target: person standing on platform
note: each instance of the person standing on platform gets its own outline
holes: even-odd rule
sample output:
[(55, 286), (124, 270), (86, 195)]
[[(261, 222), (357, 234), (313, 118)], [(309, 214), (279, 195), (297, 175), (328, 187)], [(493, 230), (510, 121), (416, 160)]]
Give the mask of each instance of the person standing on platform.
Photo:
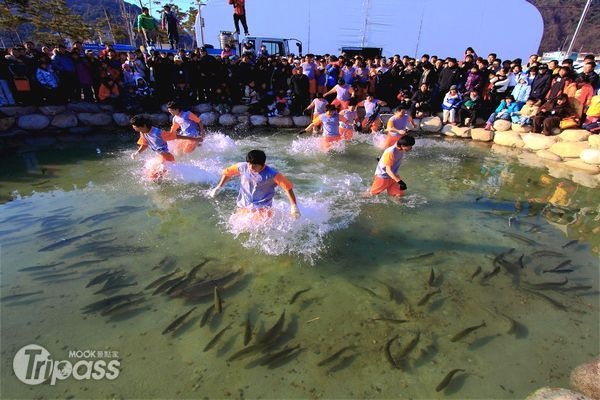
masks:
[(245, 0), (229, 0), (229, 4), (234, 6), (234, 12), (233, 16), (235, 28), (235, 33), (240, 34), (239, 23), (241, 22), (242, 26), (244, 29), (244, 35), (247, 36), (249, 35), (248, 28), (246, 20)]

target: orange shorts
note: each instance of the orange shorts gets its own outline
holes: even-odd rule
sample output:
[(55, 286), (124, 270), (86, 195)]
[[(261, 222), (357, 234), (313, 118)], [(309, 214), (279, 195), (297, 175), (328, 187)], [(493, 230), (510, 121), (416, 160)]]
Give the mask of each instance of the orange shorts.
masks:
[(316, 79), (310, 79), (309, 82), (309, 93), (313, 98), (316, 93), (317, 93), (317, 84)]
[(330, 149), (332, 143), (334, 143), (339, 141), (343, 138), (339, 135), (337, 136), (324, 136), (323, 139), (323, 148), (326, 150)]
[(273, 213), (272, 209), (269, 207), (264, 207), (262, 208), (253, 209), (249, 208), (238, 208), (235, 214), (240, 217), (247, 218), (249, 217), (252, 221), (257, 223), (266, 221), (272, 217)]
[(388, 195), (393, 196), (401, 196), (405, 193), (400, 188), (399, 184), (393, 180), (389, 178), (382, 178), (375, 175), (370, 191), (370, 195), (377, 195), (381, 193), (385, 190), (387, 190)]
[(197, 147), (199, 143), (199, 142), (195, 140), (183, 139), (177, 139), (175, 142), (175, 153), (178, 154), (188, 154), (194, 151)]
[(168, 153), (158, 153), (159, 158), (161, 163), (164, 163), (168, 161), (170, 162), (174, 162), (175, 160), (174, 156), (170, 153), (166, 152)]
[(352, 129), (344, 128), (340, 127), (339, 129), (341, 136), (344, 140), (351, 140), (353, 136), (353, 131)]
[(349, 101), (343, 101), (337, 98), (333, 100), (331, 104), (343, 110), (343, 109), (347, 109), (349, 105)]

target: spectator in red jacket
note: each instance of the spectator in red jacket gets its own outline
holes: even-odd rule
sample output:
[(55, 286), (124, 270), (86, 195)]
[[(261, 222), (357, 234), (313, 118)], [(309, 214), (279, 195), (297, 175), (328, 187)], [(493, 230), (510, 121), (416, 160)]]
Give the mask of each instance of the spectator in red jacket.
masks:
[(239, 22), (241, 22), (244, 29), (244, 33), (247, 37), (249, 34), (246, 19), (245, 4), (245, 0), (229, 0), (229, 4), (234, 5), (234, 12), (233, 17), (236, 30), (235, 32), (238, 34), (240, 33)]

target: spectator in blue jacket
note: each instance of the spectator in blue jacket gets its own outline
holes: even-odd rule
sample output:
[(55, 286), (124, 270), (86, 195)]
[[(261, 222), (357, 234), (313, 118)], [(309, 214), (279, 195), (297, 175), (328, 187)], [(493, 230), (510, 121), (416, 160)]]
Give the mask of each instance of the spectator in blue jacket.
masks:
[(449, 123), (456, 126), (457, 114), (457, 110), (459, 109), (462, 102), (462, 96), (458, 92), (456, 85), (451, 85), (448, 92), (444, 97), (442, 104), (443, 118), (443, 123)]
[(495, 120), (500, 119), (511, 121), (511, 114), (517, 112), (521, 109), (518, 104), (512, 95), (508, 95), (505, 99), (501, 101), (499, 105), (496, 109), (490, 116), (487, 121), (484, 129), (488, 131), (492, 129), (492, 126)]
[(512, 95), (520, 108), (526, 103), (527, 99), (529, 99), (531, 91), (531, 86), (527, 78), (522, 75), (519, 79), (517, 84), (512, 91)]

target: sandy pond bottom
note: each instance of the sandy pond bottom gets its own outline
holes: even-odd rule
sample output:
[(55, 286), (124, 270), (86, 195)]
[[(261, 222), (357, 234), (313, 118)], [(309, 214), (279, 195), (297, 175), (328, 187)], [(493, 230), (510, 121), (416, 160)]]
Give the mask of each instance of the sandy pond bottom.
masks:
[[(546, 171), (519, 165), (514, 159), (465, 142), (419, 139), (400, 170), (410, 190), (399, 203), (385, 198), (365, 198), (379, 152), (366, 136), (323, 155), (314, 139), (276, 135), (233, 139), (215, 132), (192, 157), (182, 158), (160, 185), (143, 180), (140, 160), (131, 160), (125, 150), (103, 149), (99, 154), (37, 153), (37, 165), (44, 173), (18, 171), (19, 159), (7, 160), (0, 183), (4, 194), (11, 191), (13, 200), (1, 205), (1, 398), (200, 398), (522, 398), (541, 386), (567, 386), (570, 369), (599, 354), (598, 255), (598, 191), (546, 175)], [(269, 163), (293, 180), (303, 218), (291, 221), (284, 195), (277, 195), (272, 222), (267, 225), (233, 218), (237, 181), (214, 200), (206, 197), (222, 168), (241, 160), (252, 147), (265, 149)], [(110, 350), (101, 360), (119, 360), (121, 370), (116, 379), (80, 380), (70, 377), (55, 384), (25, 385), (13, 373), (14, 353), (29, 343), (47, 348), (53, 360), (69, 360), (69, 350)], [(168, 295), (143, 288), (160, 277), (177, 270), (170, 278), (189, 278)], [(135, 303), (112, 310), (89, 305), (122, 294), (138, 294)], [(219, 285), (223, 309), (201, 324), (205, 311), (213, 304), (213, 280)], [(161, 334), (176, 318), (194, 309), (174, 333)], [(447, 372), (462, 368), (444, 389), (435, 391)], [(109, 270), (114, 279), (88, 286), (92, 279)], [(229, 325), (214, 346), (204, 351), (213, 337)], [(250, 322), (251, 341), (245, 348), (246, 322)]]

